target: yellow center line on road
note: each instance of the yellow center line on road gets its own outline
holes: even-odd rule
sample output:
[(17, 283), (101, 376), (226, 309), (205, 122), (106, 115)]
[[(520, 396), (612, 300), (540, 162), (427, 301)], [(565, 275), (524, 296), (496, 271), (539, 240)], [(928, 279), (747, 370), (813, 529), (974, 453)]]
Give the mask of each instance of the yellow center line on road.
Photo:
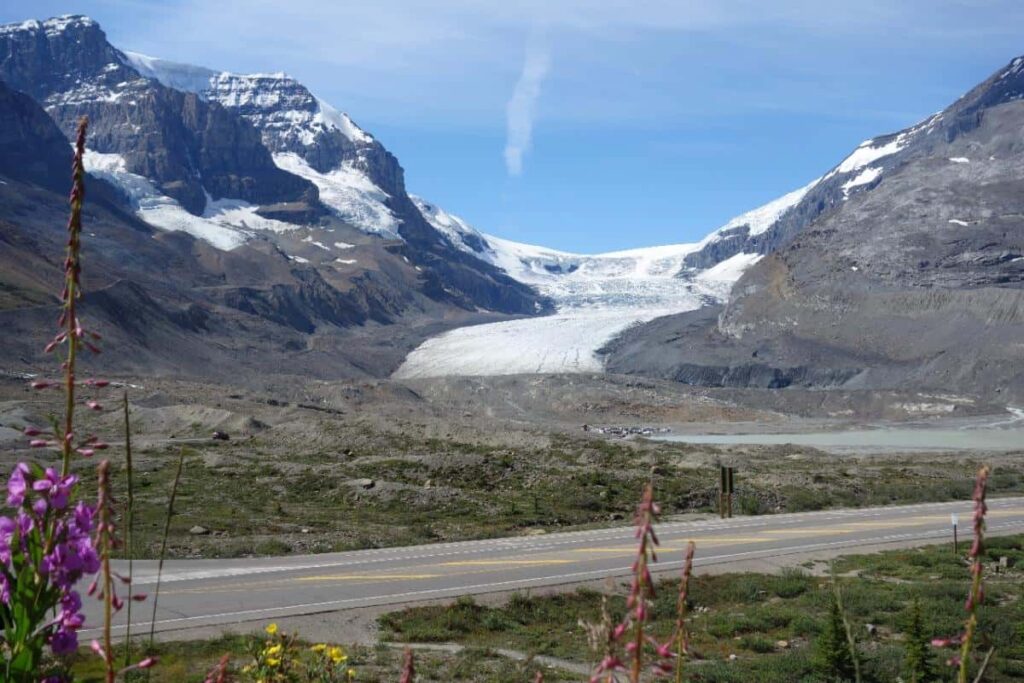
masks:
[[(578, 560), (560, 559), (534, 560), (496, 559), (440, 563), (424, 565), (424, 569), (434, 568), (443, 570), (441, 572), (407, 573), (384, 572), (380, 573), (345, 573), (290, 577), (286, 577), (276, 580), (247, 581), (166, 591), (161, 594), (176, 595), (234, 593), (265, 589), (283, 589), (289, 584), (295, 584), (363, 582), (367, 584), (386, 583), (407, 580), (419, 580), (500, 572), (506, 567), (519, 566), (555, 566), (573, 563)], [(482, 568), (475, 571), (457, 571), (453, 569), (460, 566)]]
[[(505, 568), (556, 566), (588, 561), (579, 554), (590, 554), (604, 558), (619, 556), (625, 558), (634, 557), (637, 546), (631, 542), (620, 546), (568, 548), (552, 550), (544, 554), (549, 556), (532, 559), (518, 559), (514, 556), (502, 558), (452, 561), (405, 568), (410, 571), (370, 572), (328, 574), (308, 576), (284, 577), (275, 580), (237, 581), (215, 585), (163, 591), (167, 595), (234, 593), (258, 590), (286, 590), (288, 585), (305, 584), (363, 582), (367, 584), (424, 580), (447, 577), (492, 574)], [(758, 531), (758, 535), (731, 536), (725, 535), (691, 537), (700, 550), (722, 546), (784, 541), (794, 537), (841, 535), (876, 529), (922, 526), (940, 520), (949, 520), (948, 514), (936, 515), (925, 515), (889, 521), (868, 521), (846, 522), (834, 525)], [(666, 554), (685, 551), (687, 539), (672, 538), (656, 550)], [(1024, 509), (998, 509), (989, 511), (989, 517), (1011, 517), (1024, 515)], [(961, 513), (961, 525), (966, 528), (970, 525), (970, 513)], [(480, 568), (476, 571), (456, 571), (457, 567)]]
[(397, 574), (364, 573), (360, 574), (338, 574), (295, 577), (289, 580), (300, 582), (334, 581), (363, 580), (413, 580), (433, 578), (437, 578), (441, 575), (431, 573), (415, 574)]
[(793, 536), (813, 536), (824, 535), (832, 533), (851, 533), (855, 530), (846, 530), (835, 527), (829, 527), (827, 528), (815, 528), (785, 529), (775, 530), (765, 533), (774, 536), (784, 537)]
[(282, 588), (285, 584), (302, 582), (355, 581), (379, 582), (383, 583), (406, 580), (420, 580), (434, 578), (438, 578), (443, 575), (434, 573), (408, 574), (370, 574), (350, 574), (326, 575), (303, 577), (286, 577), (281, 579), (233, 583), (182, 589), (161, 590), (161, 595), (180, 595), (226, 593), (242, 592), (265, 589)]
[(443, 563), (439, 566), (449, 567), (466, 566), (537, 566), (567, 564), (572, 563), (574, 560), (564, 559), (545, 559), (527, 560), (505, 559), (496, 559), (494, 560), (476, 560), (452, 561)]
[(902, 519), (896, 519), (872, 521), (846, 522), (839, 524), (830, 524), (826, 526), (806, 526), (799, 528), (779, 528), (764, 531), (769, 536), (827, 536), (831, 533), (852, 533), (866, 529), (879, 528), (898, 528), (912, 526), (925, 526), (939, 519), (949, 519), (948, 515), (927, 515), (929, 516), (909, 517)]
[[(738, 537), (706, 538), (685, 539), (684, 543), (691, 540), (700, 548), (739, 544), (768, 542), (778, 540), (765, 536), (736, 536)], [(635, 554), (637, 546), (634, 544), (615, 547), (588, 547), (570, 549), (574, 553), (623, 553), (627, 555)], [(676, 545), (674, 540), (673, 543), (659, 546), (654, 549), (658, 552), (673, 552), (686, 550), (686, 545)]]

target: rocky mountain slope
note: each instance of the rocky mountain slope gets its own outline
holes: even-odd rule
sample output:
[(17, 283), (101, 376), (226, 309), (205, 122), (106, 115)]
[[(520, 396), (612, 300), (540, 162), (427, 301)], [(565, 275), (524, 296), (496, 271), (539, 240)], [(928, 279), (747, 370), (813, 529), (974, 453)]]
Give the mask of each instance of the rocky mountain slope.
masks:
[[(442, 303), (471, 311), (479, 309), (516, 314), (542, 313), (548, 304), (530, 288), (511, 279), (494, 267), (454, 247), (420, 215), (405, 191), (402, 170), (395, 158), (346, 116), (313, 97), (302, 85), (281, 75), (236, 76), (127, 54), (110, 45), (98, 24), (85, 16), (69, 16), (0, 26), (0, 80), (36, 99), (67, 135), (82, 114), (91, 117), (89, 169), (122, 189), (138, 216), (159, 229), (185, 231), (226, 251), (257, 238), (288, 248), (279, 236), (300, 234), (334, 253), (331, 232), (338, 221), (366, 231), (367, 220), (345, 208), (352, 194), (373, 195), (377, 233), (394, 240), (390, 252), (418, 267), (418, 291)], [(315, 260), (300, 252), (288, 254), (317, 268), (327, 262), (335, 269), (347, 265), (349, 254), (318, 254)]]
[(963, 392), (1020, 400), (1024, 393), (1024, 59), (1017, 58), (943, 111), (900, 133), (868, 141), (814, 185), (768, 229), (752, 237), (749, 227), (718, 241), (762, 239), (775, 250), (742, 275), (725, 306), (664, 318), (628, 332), (606, 349), (610, 371), (661, 376), (692, 384), (777, 387), (793, 385), (858, 388), (917, 387), (936, 391)]
[(366, 232), (399, 241), (393, 250), (418, 265), (428, 280), (425, 290), (440, 298), (451, 297), (459, 290), (465, 293), (466, 304), (527, 314), (547, 311), (548, 303), (537, 298), (531, 289), (451, 242), (446, 232), (435, 229), (422, 215), (405, 188), (404, 171), (396, 158), (377, 139), (354, 123), (349, 116), (312, 94), (305, 86), (284, 74), (233, 74), (127, 52), (124, 60), (143, 75), (166, 86), (182, 89), (234, 112), (256, 128), (278, 167), (315, 184), (321, 200), (336, 217)]
[[(106, 371), (150, 375), (199, 376), (242, 383), (271, 381), (275, 375), (314, 375), (326, 378), (381, 374), (396, 366), (411, 347), (436, 330), (489, 316), (441, 304), (419, 292), (419, 273), (380, 242), (338, 222), (337, 238), (351, 240), (348, 250), (361, 265), (359, 271), (316, 269), (289, 258), (279, 246), (257, 239), (231, 250), (222, 250), (182, 232), (160, 230), (141, 220), (114, 187), (93, 176), (87, 180), (84, 251), (84, 315), (103, 331), (108, 351), (91, 362)], [(0, 359), (0, 372), (44, 373), (53, 361), (40, 353), (55, 319), (56, 299), (65, 235), (70, 148), (56, 124), (34, 100), (0, 83), (0, 224), (0, 323), (7, 336)], [(309, 245), (292, 236), (295, 249)]]
[[(326, 378), (388, 374), (423, 337), (455, 325), (504, 318), (503, 310), (535, 312), (544, 301), (520, 282), (506, 288), (491, 266), (461, 253), (450, 265), (437, 251), (417, 255), (418, 261), (436, 261), (437, 266), (421, 265), (403, 254), (415, 248), (409, 243), (368, 234), (323, 208), (314, 223), (295, 222), (316, 203), (317, 186), (276, 166), (257, 129), (232, 110), (140, 77), (112, 84), (121, 96), (75, 99), (96, 86), (83, 75), (36, 84), (22, 74), (19, 84), (40, 99), (11, 87), (5, 79), (21, 69), (57, 74), (61, 64), (93, 63), (119, 55), (93, 39), (99, 27), (79, 17), (0, 28), (0, 170), (0, 323), (8, 334), (0, 360), (0, 372), (44, 372), (51, 362), (40, 353), (54, 318), (63, 249), (70, 146), (63, 130), (79, 112), (90, 115), (92, 129), (87, 164), (92, 172), (87, 182), (84, 312), (102, 328), (110, 350), (95, 360), (106, 371), (232, 379), (236, 383), (272, 381), (274, 375), (313, 375)], [(145, 144), (138, 141), (139, 129), (168, 125), (194, 147), (184, 156), (215, 157), (216, 144), (175, 129), (177, 115), (195, 131), (206, 130), (200, 121), (226, 121), (240, 135), (237, 149), (228, 150), (224, 177), (257, 193), (268, 176), (249, 171), (266, 159), (273, 164), (271, 171), (311, 194), (287, 204), (279, 215), (263, 216), (268, 207), (228, 196), (215, 198), (216, 172), (191, 174), (178, 184), (173, 152), (162, 146), (171, 133), (147, 135)], [(204, 208), (195, 215), (168, 192), (187, 199), (191, 182), (199, 183)], [(76, 62), (72, 44), (97, 59)], [(150, 103), (137, 109), (124, 98), (148, 98)], [(77, 95), (62, 89), (67, 82), (76, 83)], [(288, 210), (306, 202), (307, 211)]]

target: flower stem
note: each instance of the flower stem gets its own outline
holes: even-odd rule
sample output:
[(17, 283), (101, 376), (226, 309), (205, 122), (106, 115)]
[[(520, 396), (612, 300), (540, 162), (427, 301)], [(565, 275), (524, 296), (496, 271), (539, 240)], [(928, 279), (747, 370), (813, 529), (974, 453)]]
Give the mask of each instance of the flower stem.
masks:
[(76, 299), (79, 295), (81, 215), (85, 192), (84, 181), (84, 157), (88, 118), (82, 117), (79, 121), (76, 136), (72, 171), (73, 185), (69, 201), (71, 209), (68, 225), (67, 253), (65, 263), (64, 319), (68, 346), (68, 353), (65, 365), (65, 397), (66, 401), (63, 431), (61, 435), (62, 447), (62, 476), (67, 476), (70, 466), (75, 405), (75, 378), (77, 347), (79, 343)]
[[(134, 510), (133, 487), (133, 473), (128, 393), (125, 389), (123, 396), (123, 408), (125, 437), (127, 489), (125, 530), (126, 536), (125, 550), (128, 561), (128, 578), (129, 582), (133, 581), (133, 560), (134, 556), (133, 537), (133, 516)], [(126, 625), (124, 666), (128, 667), (131, 663), (131, 613), (133, 600), (128, 599), (126, 609)]]
[(105, 667), (105, 683), (115, 683), (115, 672), (111, 633), (113, 612), (114, 589), (110, 563), (112, 540), (112, 528), (109, 472), (110, 468), (108, 460), (103, 460), (99, 466), (99, 528), (98, 539), (100, 543), (103, 590), (104, 618), (103, 633), (103, 656)]
[(182, 471), (184, 458), (184, 449), (179, 456), (176, 472), (169, 498), (158, 564), (157, 579), (154, 592), (149, 639), (149, 647), (151, 651), (154, 643), (156, 615), (162, 576), (162, 571), (165, 559), (170, 526), (173, 514), (173, 510)]
[(970, 551), (972, 580), (967, 603), (968, 615), (961, 647), (958, 677), (958, 683), (969, 683), (969, 661), (978, 621), (977, 614), (979, 606), (983, 599), (983, 566), (985, 519), (987, 510), (986, 497), (988, 480), (991, 470), (986, 464), (978, 471), (973, 498), (975, 504), (973, 518), (974, 542)]

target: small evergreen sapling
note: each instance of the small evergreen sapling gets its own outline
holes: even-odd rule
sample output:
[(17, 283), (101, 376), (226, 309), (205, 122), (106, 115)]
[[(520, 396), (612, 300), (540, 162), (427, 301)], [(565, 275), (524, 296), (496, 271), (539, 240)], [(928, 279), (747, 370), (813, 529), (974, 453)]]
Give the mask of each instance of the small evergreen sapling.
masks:
[(907, 620), (906, 632), (904, 637), (905, 665), (906, 680), (910, 683), (932, 683), (937, 680), (936, 673), (934, 669), (934, 659), (930, 646), (930, 640), (926, 634), (920, 600), (916, 597), (910, 607)]

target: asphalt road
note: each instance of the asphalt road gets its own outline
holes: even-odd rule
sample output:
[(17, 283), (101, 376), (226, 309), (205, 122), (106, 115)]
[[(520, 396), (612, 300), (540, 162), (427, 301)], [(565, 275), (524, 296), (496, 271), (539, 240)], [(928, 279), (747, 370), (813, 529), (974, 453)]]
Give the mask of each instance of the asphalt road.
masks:
[[(177, 560), (165, 562), (156, 623), (157, 631), (185, 630), (203, 626), (220, 626), (363, 607), (452, 598), (457, 596), (570, 584), (628, 574), (635, 548), (632, 527), (431, 545), (306, 556), (220, 560)], [(945, 540), (951, 538), (951, 513), (959, 514), (962, 539), (969, 535), (971, 503), (959, 502), (776, 515), (661, 524), (656, 527), (662, 543), (656, 570), (679, 572), (687, 539), (697, 542), (696, 568), (760, 559), (821, 554), (868, 547), (910, 545), (925, 539)], [(1024, 498), (1003, 498), (990, 501), (989, 528), (991, 534), (1024, 533)], [(134, 564), (136, 590), (152, 593), (156, 578), (156, 561), (139, 561)], [(148, 632), (151, 607), (150, 601), (133, 606), (133, 632)], [(87, 600), (87, 625), (102, 623), (98, 603)], [(82, 630), (83, 637), (95, 637), (96, 629)], [(123, 633), (123, 613), (115, 633)], [(126, 572), (126, 564), (118, 563), (117, 571)]]

